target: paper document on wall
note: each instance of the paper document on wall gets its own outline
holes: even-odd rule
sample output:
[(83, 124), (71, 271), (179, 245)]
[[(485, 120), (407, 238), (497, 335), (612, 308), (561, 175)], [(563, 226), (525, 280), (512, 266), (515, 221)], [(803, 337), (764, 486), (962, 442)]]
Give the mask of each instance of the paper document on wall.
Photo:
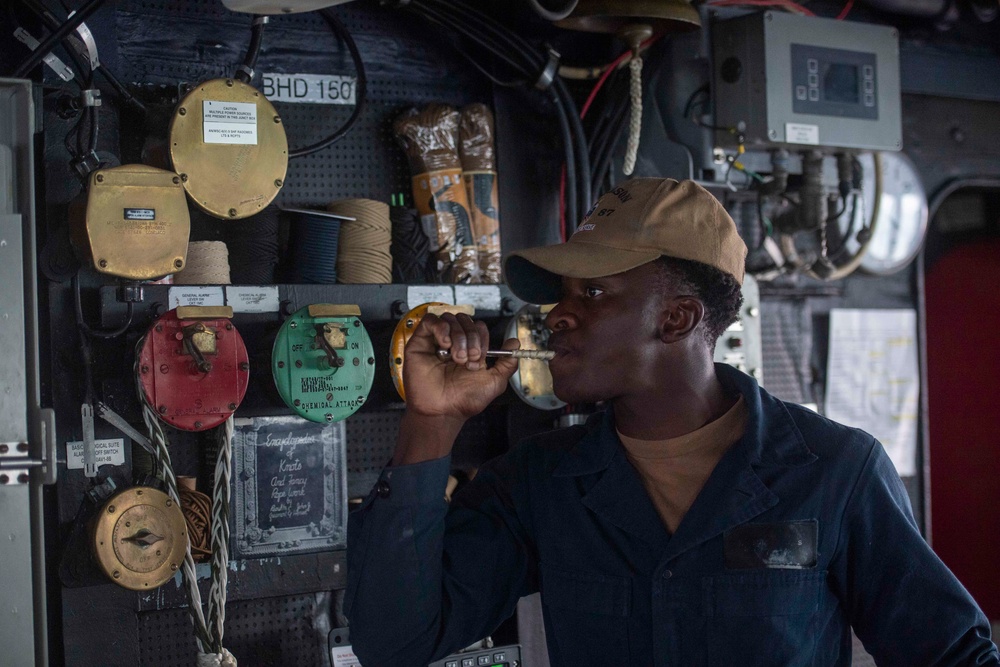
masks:
[(917, 347), (916, 312), (912, 310), (833, 309), (831, 313), (825, 413), (832, 420), (868, 431), (881, 442), (901, 477), (915, 475), (918, 420), (919, 378)]

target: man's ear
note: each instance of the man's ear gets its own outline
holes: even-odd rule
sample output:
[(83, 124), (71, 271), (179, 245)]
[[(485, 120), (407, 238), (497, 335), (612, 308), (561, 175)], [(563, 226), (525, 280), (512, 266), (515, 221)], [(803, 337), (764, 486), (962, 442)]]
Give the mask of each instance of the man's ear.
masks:
[(688, 338), (704, 318), (705, 308), (701, 301), (693, 297), (687, 296), (678, 296), (668, 301), (662, 314), (660, 330), (661, 340), (666, 343), (674, 343)]

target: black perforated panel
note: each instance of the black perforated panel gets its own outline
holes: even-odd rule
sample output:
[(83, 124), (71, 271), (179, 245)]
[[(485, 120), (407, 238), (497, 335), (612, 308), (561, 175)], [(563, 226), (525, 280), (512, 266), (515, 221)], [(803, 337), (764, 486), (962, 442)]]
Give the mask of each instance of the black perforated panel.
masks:
[[(227, 604), (224, 643), (240, 664), (258, 667), (315, 667), (331, 664), (326, 648), (329, 623), (330, 592), (307, 595), (269, 598)], [(196, 646), (190, 617), (186, 609), (139, 613), (139, 646), (140, 664), (146, 667), (190, 667), (196, 661)]]
[[(280, 205), (319, 206), (338, 198), (361, 197), (388, 201), (392, 193), (410, 193), (410, 171), (404, 152), (398, 147), (390, 124), (406, 108), (441, 101), (459, 107), (474, 101), (491, 102), (492, 86), (439, 39), (429, 39), (431, 28), (409, 14), (364, 3), (351, 3), (333, 8), (358, 44), (368, 79), (366, 106), (351, 132), (327, 149), (290, 161), (286, 182), (277, 200)], [(123, 81), (171, 86), (232, 75), (242, 59), (250, 34), (250, 16), (226, 11), (218, 0), (125, 0), (119, 4), (116, 19)], [(272, 17), (265, 29), (256, 73), (266, 72), (356, 75), (350, 52), (316, 13)], [(284, 122), (291, 150), (312, 144), (335, 132), (353, 112), (353, 106), (305, 104), (279, 102), (275, 105)]]

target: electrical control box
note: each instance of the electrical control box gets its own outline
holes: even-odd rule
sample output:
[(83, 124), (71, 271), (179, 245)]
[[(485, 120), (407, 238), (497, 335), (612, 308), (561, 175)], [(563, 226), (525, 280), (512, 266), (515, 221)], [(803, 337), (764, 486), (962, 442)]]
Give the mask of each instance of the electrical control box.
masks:
[(791, 147), (814, 146), (889, 151), (902, 149), (901, 103), (899, 61), (899, 37), (896, 28), (768, 11), (714, 23), (712, 29), (713, 79), (717, 141), (721, 145), (733, 145), (741, 134), (747, 146), (781, 144)]

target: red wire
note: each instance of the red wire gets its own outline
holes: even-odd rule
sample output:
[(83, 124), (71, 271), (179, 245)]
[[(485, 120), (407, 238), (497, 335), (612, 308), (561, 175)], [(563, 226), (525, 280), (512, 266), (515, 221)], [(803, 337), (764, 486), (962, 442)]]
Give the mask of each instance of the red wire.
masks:
[(836, 18), (838, 20), (844, 20), (847, 16), (851, 10), (854, 4), (854, 0), (847, 0), (846, 4), (840, 13)]
[[(598, 93), (612, 72), (627, 58), (632, 54), (631, 50), (627, 50), (606, 66), (601, 76), (596, 83), (580, 111), (580, 119), (584, 119)], [(563, 165), (560, 181), (560, 232), (562, 240), (566, 241), (565, 196), (565, 180), (566, 174), (565, 165)], [(656, 35), (641, 43), (639, 49), (641, 51), (647, 48), (662, 35)]]
[(803, 6), (791, 0), (715, 0), (709, 3), (714, 6), (729, 6), (742, 5), (753, 6), (776, 7), (783, 7), (787, 9), (793, 9), (804, 15), (811, 16), (815, 16), (815, 13)]
[[(580, 118), (583, 119), (600, 90), (612, 72), (627, 58), (632, 54), (631, 50), (627, 50), (604, 68), (604, 71), (592, 90), (580, 111)], [(661, 36), (657, 35), (646, 40), (640, 44), (640, 51), (646, 49)]]

